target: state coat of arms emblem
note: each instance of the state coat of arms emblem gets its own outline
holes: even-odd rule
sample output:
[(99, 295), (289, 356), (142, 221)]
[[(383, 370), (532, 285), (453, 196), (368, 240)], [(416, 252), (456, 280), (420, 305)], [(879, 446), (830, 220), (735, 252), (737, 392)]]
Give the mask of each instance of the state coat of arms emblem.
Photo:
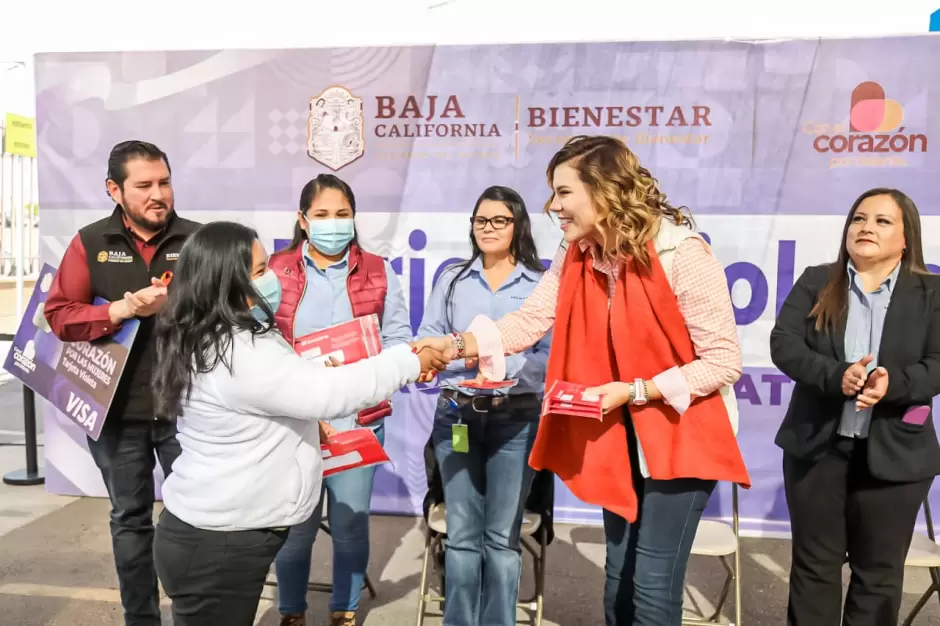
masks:
[(335, 171), (339, 170), (362, 156), (365, 149), (365, 141), (363, 111), (363, 101), (344, 87), (335, 86), (328, 88), (310, 100), (307, 139), (307, 153), (311, 158)]

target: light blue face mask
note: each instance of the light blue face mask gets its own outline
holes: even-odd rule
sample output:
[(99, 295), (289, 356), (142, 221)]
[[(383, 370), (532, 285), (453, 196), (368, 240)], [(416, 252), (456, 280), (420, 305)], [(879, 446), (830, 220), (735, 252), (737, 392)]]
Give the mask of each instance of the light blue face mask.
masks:
[(337, 255), (344, 251), (353, 239), (355, 235), (355, 227), (353, 218), (308, 220), (307, 225), (307, 231), (309, 242), (322, 253), (330, 256)]
[[(281, 285), (274, 271), (268, 269), (263, 275), (257, 278), (252, 281), (255, 288), (268, 305), (272, 312), (276, 313), (281, 301)], [(269, 324), (271, 321), (263, 309), (257, 305), (253, 305), (250, 310), (255, 319), (263, 324)]]

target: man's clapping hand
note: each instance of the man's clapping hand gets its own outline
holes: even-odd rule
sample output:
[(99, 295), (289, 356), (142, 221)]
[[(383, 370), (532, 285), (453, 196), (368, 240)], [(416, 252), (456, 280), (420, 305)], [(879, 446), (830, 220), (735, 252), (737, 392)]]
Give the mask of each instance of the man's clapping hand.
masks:
[(843, 375), (842, 384), (842, 391), (844, 395), (849, 397), (857, 395), (865, 385), (868, 378), (867, 367), (873, 360), (873, 355), (867, 355), (849, 367)]
[(132, 293), (127, 291), (122, 299), (111, 303), (109, 310), (109, 315), (112, 323), (117, 324), (136, 317), (148, 317), (153, 315), (163, 307), (167, 300), (167, 286), (159, 279), (153, 277), (151, 286), (144, 288)]

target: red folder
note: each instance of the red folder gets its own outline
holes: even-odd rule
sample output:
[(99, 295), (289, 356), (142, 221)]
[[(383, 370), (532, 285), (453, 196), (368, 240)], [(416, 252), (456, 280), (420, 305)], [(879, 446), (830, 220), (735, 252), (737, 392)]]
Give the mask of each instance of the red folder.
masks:
[(378, 316), (373, 314), (368, 316), (360, 317), (306, 335), (295, 340), (295, 351), (306, 359), (328, 364), (331, 356), (341, 363), (349, 364), (379, 354), (382, 349)]
[(323, 476), (326, 477), (347, 470), (389, 462), (389, 458), (372, 430), (368, 428), (358, 428), (335, 434), (321, 444), (321, 452), (323, 460)]
[[(320, 330), (296, 339), (294, 347), (296, 352), (306, 359), (327, 365), (331, 357), (343, 364), (350, 364), (363, 359), (378, 355), (382, 350), (379, 320), (376, 314), (361, 317)], [(357, 424), (364, 426), (390, 415), (392, 410), (390, 401), (383, 401), (377, 405), (363, 410), (357, 415)]]
[(603, 420), (602, 400), (600, 396), (583, 393), (587, 390), (587, 386), (561, 381), (556, 381), (546, 394), (543, 403), (543, 414), (561, 414)]

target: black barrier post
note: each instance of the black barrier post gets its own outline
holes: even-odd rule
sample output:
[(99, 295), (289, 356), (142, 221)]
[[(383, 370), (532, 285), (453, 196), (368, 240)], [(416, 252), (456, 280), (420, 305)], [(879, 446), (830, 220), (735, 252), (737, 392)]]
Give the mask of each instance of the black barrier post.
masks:
[[(3, 483), (18, 486), (28, 486), (39, 485), (45, 483), (45, 478), (38, 466), (38, 448), (35, 403), (35, 392), (24, 384), (23, 392), (24, 426), (26, 461), (26, 468), (12, 471), (3, 476)], [(0, 339), (9, 341), (14, 338), (10, 335), (0, 335)]]

